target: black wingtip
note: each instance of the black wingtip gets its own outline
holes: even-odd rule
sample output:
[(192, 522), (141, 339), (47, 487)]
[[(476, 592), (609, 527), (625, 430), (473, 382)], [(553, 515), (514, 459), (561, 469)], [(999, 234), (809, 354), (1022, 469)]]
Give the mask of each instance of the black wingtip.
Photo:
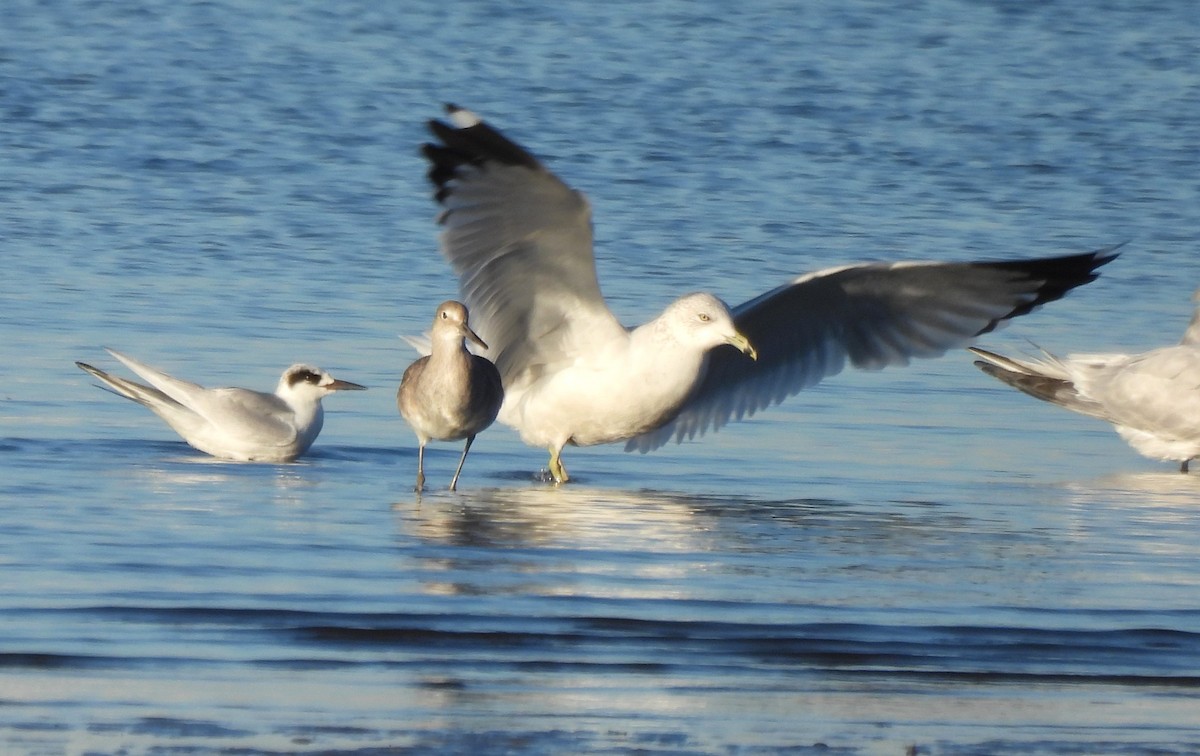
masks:
[[(470, 110), (447, 102), (443, 107), (451, 122), (433, 119), (427, 124), (437, 142), (422, 144), (421, 153), (431, 163), (427, 176), (436, 189), (438, 200), (443, 200), (448, 191), (447, 185), (464, 165), (481, 166), (490, 163), (513, 166), (521, 166), (534, 170), (543, 170), (536, 157), (481, 119)], [(456, 115), (470, 114), (469, 122), (456, 123)]]
[(995, 269), (1009, 271), (1019, 280), (1040, 282), (1032, 299), (1016, 307), (1005, 316), (991, 322), (976, 335), (982, 335), (995, 329), (1001, 322), (1027, 314), (1044, 304), (1060, 299), (1073, 289), (1096, 280), (1100, 276), (1098, 269), (1116, 259), (1121, 254), (1117, 251), (1128, 242), (1124, 241), (1120, 243), (1085, 253), (1054, 257), (986, 263), (980, 264)]

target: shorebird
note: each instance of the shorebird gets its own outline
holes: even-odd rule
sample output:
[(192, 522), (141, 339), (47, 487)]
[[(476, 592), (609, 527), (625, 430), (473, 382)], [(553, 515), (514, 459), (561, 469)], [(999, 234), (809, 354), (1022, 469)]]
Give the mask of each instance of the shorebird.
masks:
[(486, 349), (487, 345), (468, 325), (468, 309), (457, 301), (447, 301), (438, 306), (430, 334), (430, 353), (413, 362), (404, 373), (397, 394), (397, 402), (401, 415), (414, 431), (418, 440), (418, 466), (415, 490), (420, 493), (424, 487), (423, 459), (425, 447), (430, 440), (453, 441), (465, 439), (465, 446), (448, 490), (455, 490), (467, 455), (476, 436), (495, 421), (504, 396), (500, 375), (492, 362), (467, 350), (465, 340)]

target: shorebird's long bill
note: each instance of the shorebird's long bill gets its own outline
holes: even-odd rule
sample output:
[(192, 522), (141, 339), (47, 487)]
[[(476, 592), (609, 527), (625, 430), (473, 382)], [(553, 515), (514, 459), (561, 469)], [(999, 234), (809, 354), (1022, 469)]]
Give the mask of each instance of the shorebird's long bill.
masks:
[(331, 390), (367, 390), (365, 386), (355, 383), (338, 379), (336, 379), (331, 382), (324, 387)]
[(489, 348), (485, 341), (480, 337), (468, 326), (464, 325), (464, 335), (466, 339), (476, 344), (486, 350)]

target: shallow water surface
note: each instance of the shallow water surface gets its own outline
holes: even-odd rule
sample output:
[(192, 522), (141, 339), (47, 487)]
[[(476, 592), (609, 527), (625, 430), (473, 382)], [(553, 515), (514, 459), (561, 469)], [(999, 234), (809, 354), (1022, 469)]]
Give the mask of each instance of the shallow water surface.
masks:
[[(1200, 479), (1138, 456), (1104, 425), (1019, 396), (978, 372), (965, 352), (881, 373), (842, 374), (743, 424), (644, 456), (613, 448), (567, 449), (570, 486), (541, 483), (545, 455), (498, 426), (478, 437), (456, 494), (445, 491), (460, 450), (436, 443), (426, 455), (430, 492), (414, 497), (416, 442), (395, 411), (394, 388), (413, 355), (396, 335), (421, 332), (456, 285), (436, 251), (434, 213), (417, 148), (444, 100), (475, 108), (532, 149), (593, 202), (603, 290), (625, 322), (642, 320), (680, 292), (709, 288), (735, 304), (804, 272), (860, 259), (958, 259), (1050, 255), (1130, 242), (1100, 280), (986, 338), (996, 350), (1141, 350), (1179, 338), (1200, 276), (1195, 145), (1200, 142), (1200, 41), (1189, 3), (1042, 5), (937, 0), (928, 3), (752, 4), (369, 4), (180, 2), (15, 4), (0, 27), (0, 231), (5, 247), (0, 375), (0, 751), (16, 753), (308, 752), (491, 753), (1192, 753), (1200, 749)], [(212, 461), (182, 443), (150, 413), (93, 387), (73, 360), (111, 367), (106, 345), (203, 384), (272, 387), (285, 365), (304, 359), (372, 390), (326, 399), (326, 426), (309, 457), (285, 466)]]

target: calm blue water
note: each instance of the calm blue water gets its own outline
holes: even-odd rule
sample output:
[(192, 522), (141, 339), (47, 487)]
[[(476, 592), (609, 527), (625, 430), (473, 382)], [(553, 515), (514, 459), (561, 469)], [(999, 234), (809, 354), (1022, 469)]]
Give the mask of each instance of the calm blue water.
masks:
[[(1105, 426), (1017, 395), (973, 369), (966, 353), (879, 374), (846, 374), (719, 435), (638, 457), (614, 447), (567, 451), (575, 483), (556, 491), (534, 480), (546, 458), (499, 426), (479, 437), (457, 492), (412, 497), (416, 442), (395, 411), (394, 388), (413, 355), (396, 336), (419, 331), (456, 286), (436, 251), (434, 213), (417, 148), (444, 100), (474, 108), (529, 146), (593, 201), (605, 293), (626, 322), (647, 318), (682, 290), (711, 289), (735, 304), (806, 270), (862, 259), (994, 258), (1079, 251), (1131, 240), (1102, 280), (986, 339), (997, 349), (1140, 350), (1178, 339), (1200, 277), (1200, 34), (1192, 3), (851, 2), (447, 3), (15, 0), (0, 12), (0, 581), (0, 751), (7, 753), (320, 752), (761, 754), (1193, 753), (1200, 747), (1200, 479), (1138, 457)], [(194, 453), (148, 412), (92, 387), (74, 359), (111, 367), (107, 345), (202, 383), (271, 387), (286, 364), (305, 359), (373, 390), (326, 400), (327, 425), (311, 456), (290, 466), (224, 464)], [(443, 443), (426, 460), (431, 482), (448, 483), (459, 450)]]

